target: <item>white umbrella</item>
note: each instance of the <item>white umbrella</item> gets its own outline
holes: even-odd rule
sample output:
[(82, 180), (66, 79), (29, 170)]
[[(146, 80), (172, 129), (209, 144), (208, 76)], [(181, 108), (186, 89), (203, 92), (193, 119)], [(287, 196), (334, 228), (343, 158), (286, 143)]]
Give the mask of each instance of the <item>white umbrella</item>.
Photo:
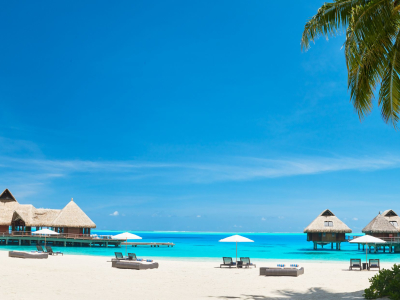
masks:
[(49, 235), (59, 235), (59, 233), (49, 229), (43, 229), (36, 231), (32, 232), (32, 234), (43, 235), (44, 235), (45, 239), (45, 248), (46, 246), (46, 236)]
[(124, 232), (124, 233), (119, 234), (111, 237), (114, 239), (125, 239), (126, 241), (126, 250), (125, 257), (127, 254), (127, 240), (142, 239), (142, 237), (136, 235), (128, 232)]
[(366, 246), (366, 264), (367, 262), (367, 254), (368, 244), (378, 244), (385, 243), (387, 242), (383, 240), (369, 235), (366, 235), (359, 237), (352, 240), (349, 242), (352, 243), (365, 244)]
[(236, 266), (237, 264), (237, 243), (240, 242), (254, 242), (254, 241), (242, 236), (238, 235), (235, 235), (219, 240), (219, 242), (236, 242)]

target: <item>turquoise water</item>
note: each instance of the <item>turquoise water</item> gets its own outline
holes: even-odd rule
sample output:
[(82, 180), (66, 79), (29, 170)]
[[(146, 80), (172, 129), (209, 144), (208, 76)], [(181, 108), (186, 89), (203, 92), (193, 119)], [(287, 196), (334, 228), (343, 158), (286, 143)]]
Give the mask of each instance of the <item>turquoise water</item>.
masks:
[[(357, 251), (357, 245), (346, 243), (342, 243), (342, 251), (330, 250), (330, 245), (325, 246), (326, 249), (313, 250), (313, 246), (312, 242), (307, 242), (305, 234), (299, 233), (244, 233), (240, 234), (253, 240), (255, 243), (238, 243), (238, 257), (243, 256), (258, 259), (272, 259), (286, 262), (289, 261), (312, 260), (323, 261), (347, 261), (351, 258), (365, 258), (365, 252)], [(176, 245), (173, 247), (160, 247), (154, 248), (147, 246), (132, 247), (128, 245), (128, 252), (133, 252), (139, 257), (150, 258), (155, 257), (178, 258), (205, 258), (216, 259), (225, 256), (235, 257), (235, 243), (220, 243), (219, 240), (235, 233), (213, 233), (179, 232), (131, 232), (144, 238), (138, 242), (171, 242)], [(55, 250), (61, 251), (67, 254), (107, 256), (112, 257), (115, 251), (125, 252), (125, 245), (120, 248), (110, 247), (109, 248), (97, 247), (54, 247)], [(368, 258), (379, 258), (385, 261), (395, 262), (400, 260), (400, 253), (395, 254), (385, 253), (379, 253), (375, 254), (368, 254)], [(14, 246), (0, 246), (0, 250), (36, 250), (35, 246), (32, 247), (12, 245)], [(93, 231), (93, 233), (100, 235), (115, 235), (121, 233), (120, 231)]]

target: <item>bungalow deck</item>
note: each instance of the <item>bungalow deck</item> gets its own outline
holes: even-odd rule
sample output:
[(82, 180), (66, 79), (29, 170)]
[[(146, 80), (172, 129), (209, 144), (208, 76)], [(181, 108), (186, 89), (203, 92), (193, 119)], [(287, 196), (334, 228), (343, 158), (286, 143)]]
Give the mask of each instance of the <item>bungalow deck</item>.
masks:
[[(390, 237), (392, 238), (378, 237), (381, 239), (385, 241), (387, 243), (384, 243), (368, 244), (368, 252), (371, 253), (376, 253), (381, 250), (384, 254), (386, 252), (386, 248), (388, 248), (388, 252), (391, 253), (400, 253), (400, 237)], [(365, 248), (366, 244), (360, 243), (358, 243), (358, 250), (361, 250), (365, 251)], [(347, 241), (350, 241), (354, 239), (360, 237), (358, 236), (349, 236)], [(362, 249), (361, 248), (362, 245)]]
[(47, 245), (62, 246), (66, 247), (67, 246), (77, 247), (81, 246), (92, 247), (110, 247), (108, 246), (120, 247), (121, 243), (126, 240), (111, 239), (113, 238), (110, 236), (98, 236), (82, 235), (64, 234), (49, 236), (25, 234), (26, 233), (0, 233), (0, 245), (37, 245), (46, 243)]

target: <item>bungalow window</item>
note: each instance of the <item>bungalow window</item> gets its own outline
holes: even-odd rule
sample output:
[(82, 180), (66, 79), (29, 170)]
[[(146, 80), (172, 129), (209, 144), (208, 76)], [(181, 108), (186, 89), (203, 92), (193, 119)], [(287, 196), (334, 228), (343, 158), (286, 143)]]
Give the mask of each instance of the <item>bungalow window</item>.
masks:
[(398, 227), (398, 225), (397, 221), (390, 221), (390, 222), (394, 227)]
[(327, 227), (333, 227), (333, 221), (324, 221), (324, 226)]

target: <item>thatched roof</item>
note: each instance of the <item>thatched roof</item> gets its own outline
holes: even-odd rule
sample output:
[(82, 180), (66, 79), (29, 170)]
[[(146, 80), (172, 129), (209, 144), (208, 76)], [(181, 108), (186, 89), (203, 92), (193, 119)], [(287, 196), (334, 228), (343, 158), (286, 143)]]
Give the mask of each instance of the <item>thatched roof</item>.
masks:
[(3, 202), (16, 202), (16, 200), (14, 196), (12, 194), (8, 189), (6, 189), (1, 193), (0, 197), (0, 201)]
[(61, 210), (44, 209), (37, 209), (30, 205), (20, 205), (14, 212), (12, 217), (12, 221), (16, 221), (20, 219), (25, 222), (25, 226), (36, 227), (53, 227), (53, 223), (54, 219), (58, 216)]
[[(326, 232), (339, 233), (351, 233), (352, 231), (349, 227), (334, 215), (331, 211), (327, 209), (322, 212), (313, 222), (304, 229), (304, 233), (317, 233), (321, 232), (322, 233)], [(324, 223), (326, 222), (333, 222), (331, 223)], [(328, 225), (333, 225), (331, 226), (326, 226)]]
[(11, 220), (14, 212), (20, 205), (19, 203), (15, 201), (13, 202), (4, 202), (0, 201), (0, 225), (9, 225), (11, 224)]
[(392, 210), (387, 210), (382, 213), (383, 217), (389, 221), (390, 222), (394, 224), (394, 227), (396, 227), (400, 233), (400, 218), (397, 214), (397, 213)]
[(364, 233), (397, 233), (398, 229), (391, 224), (383, 215), (379, 214), (361, 231)]
[(53, 222), (52, 227), (69, 227), (90, 228), (95, 228), (96, 226), (94, 222), (85, 214), (75, 202), (71, 198), (71, 201), (62, 209), (60, 213)]
[(88, 216), (71, 200), (71, 202), (61, 210), (57, 209), (44, 209), (42, 208), (38, 209), (29, 204), (19, 204), (7, 188), (0, 196), (0, 225), (11, 225), (12, 220), (16, 221), (20, 219), (25, 222), (25, 226), (36, 227), (64, 227), (87, 228), (95, 228), (96, 226)]

